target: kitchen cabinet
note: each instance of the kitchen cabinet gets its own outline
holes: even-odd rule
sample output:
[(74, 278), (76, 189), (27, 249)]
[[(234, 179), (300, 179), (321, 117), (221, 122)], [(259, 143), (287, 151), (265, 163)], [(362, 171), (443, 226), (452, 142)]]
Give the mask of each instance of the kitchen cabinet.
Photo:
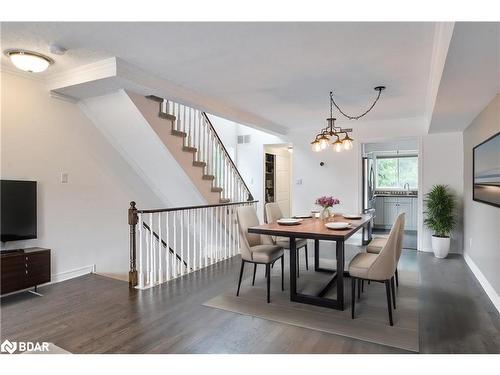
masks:
[(417, 230), (417, 215), (418, 209), (417, 198), (413, 197), (402, 197), (380, 196), (376, 198), (375, 209), (376, 210), (374, 223), (375, 227), (390, 229), (395, 221), (399, 213), (405, 213), (405, 230)]
[(384, 201), (383, 197), (377, 197), (375, 200), (375, 211), (374, 226), (381, 227), (385, 226), (384, 225)]

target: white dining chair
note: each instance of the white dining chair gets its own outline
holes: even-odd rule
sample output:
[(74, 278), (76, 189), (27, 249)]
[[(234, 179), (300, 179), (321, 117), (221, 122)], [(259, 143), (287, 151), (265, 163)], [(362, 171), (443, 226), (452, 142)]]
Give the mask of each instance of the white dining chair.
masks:
[[(399, 230), (398, 237), (398, 250), (396, 260), (396, 265), (395, 276), (396, 286), (399, 287), (399, 282), (398, 271), (397, 266), (402, 253), (405, 225), (405, 214), (401, 212), (400, 217), (402, 214), (402, 224)], [(366, 247), (366, 252), (371, 253), (378, 254), (385, 245), (387, 243), (388, 237), (374, 237)]]
[(248, 233), (248, 227), (259, 226), (259, 222), (254, 206), (244, 206), (237, 209), (237, 217), (240, 235), (240, 248), (242, 260), (238, 283), (237, 296), (239, 296), (240, 289), (245, 263), (254, 263), (254, 269), (252, 285), (254, 285), (256, 268), (258, 264), (264, 264), (266, 268), (267, 288), (267, 302), (270, 303), (270, 277), (271, 279), (270, 265), (281, 258), (281, 278), (282, 290), (284, 290), (284, 252), (282, 247), (278, 245), (266, 243), (264, 236), (257, 234)]
[[(366, 280), (385, 283), (389, 321), (390, 325), (393, 325), (392, 307), (395, 306), (395, 299), (394, 276), (397, 264), (396, 257), (397, 259), (399, 236), (400, 230), (404, 223), (404, 214), (399, 214), (395, 223), (391, 229), (387, 241), (378, 254), (365, 252), (357, 254), (351, 261), (348, 268), (351, 279), (351, 316), (353, 320), (355, 316), (356, 284)], [(358, 298), (360, 298), (359, 289), (358, 285)], [(391, 293), (392, 295), (392, 304), (391, 301)]]

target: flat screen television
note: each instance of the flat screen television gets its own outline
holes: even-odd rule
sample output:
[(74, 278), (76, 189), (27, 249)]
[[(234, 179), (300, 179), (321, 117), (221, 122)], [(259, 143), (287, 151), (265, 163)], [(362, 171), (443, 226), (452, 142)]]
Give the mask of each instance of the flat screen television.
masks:
[(37, 185), (36, 181), (0, 180), (0, 218), (1, 224), (0, 241), (5, 242), (37, 238)]
[(495, 206), (500, 208), (500, 131), (473, 148), (473, 200)]

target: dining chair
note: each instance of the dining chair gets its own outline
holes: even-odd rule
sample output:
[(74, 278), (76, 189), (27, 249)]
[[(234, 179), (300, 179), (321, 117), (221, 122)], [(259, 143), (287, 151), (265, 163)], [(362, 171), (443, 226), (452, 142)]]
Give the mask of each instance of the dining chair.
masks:
[[(399, 262), (400, 257), (402, 253), (403, 245), (404, 232), (405, 222), (405, 217), (403, 212), (399, 215), (403, 215), (402, 220), (402, 224), (398, 234), (398, 251), (396, 255), (396, 262), (395, 279), (397, 288), (399, 286), (398, 273), (397, 266)], [(366, 252), (371, 253), (378, 254), (386, 243), (387, 243), (388, 237), (374, 237), (370, 243), (366, 246)]]
[[(274, 202), (265, 204), (265, 219), (266, 223), (273, 223), (284, 217), (278, 203)], [(296, 245), (297, 253), (301, 248), (305, 248), (305, 258), (306, 270), (308, 270), (308, 256), (307, 239), (296, 239)], [(290, 249), (290, 239), (286, 237), (275, 237), (274, 242), (278, 245), (285, 249)], [(297, 256), (297, 277), (299, 277), (299, 256)]]
[(252, 286), (255, 282), (255, 278), (256, 268), (258, 264), (264, 264), (266, 267), (267, 291), (267, 302), (270, 303), (270, 277), (271, 279), (270, 265), (281, 258), (281, 285), (283, 291), (284, 289), (284, 252), (282, 247), (272, 243), (267, 243), (265, 236), (258, 234), (254, 234), (248, 233), (248, 227), (259, 226), (259, 221), (255, 210), (253, 206), (244, 206), (237, 208), (237, 217), (240, 235), (240, 248), (242, 260), (238, 284), (237, 297), (239, 294), (245, 263), (254, 263), (254, 268)]
[[(359, 283), (363, 280), (367, 280), (385, 283), (386, 291), (387, 303), (390, 325), (393, 326), (393, 320), (392, 311), (393, 303), (395, 309), (395, 295), (394, 278), (395, 270), (397, 265), (396, 260), (398, 251), (398, 245), (401, 227), (404, 225), (404, 213), (398, 215), (394, 224), (390, 232), (386, 243), (378, 254), (365, 252), (357, 254), (351, 261), (348, 268), (351, 279), (351, 287), (352, 291), (351, 296), (351, 316), (354, 320), (355, 313), (356, 281), (358, 284), (358, 299), (360, 298), (359, 287)], [(392, 304), (391, 301), (391, 288), (392, 290)]]

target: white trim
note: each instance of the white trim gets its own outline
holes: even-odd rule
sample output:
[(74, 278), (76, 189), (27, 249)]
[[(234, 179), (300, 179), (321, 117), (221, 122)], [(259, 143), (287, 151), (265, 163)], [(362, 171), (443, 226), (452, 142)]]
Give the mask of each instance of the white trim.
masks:
[(37, 73), (32, 73), (23, 71), (12, 66), (10, 66), (5, 63), (1, 63), (0, 66), (0, 72), (9, 74), (27, 79), (41, 83), (45, 82), (45, 77), (44, 75), (40, 75)]
[(56, 91), (62, 88), (107, 78), (112, 77), (116, 77), (117, 73), (117, 61), (116, 56), (102, 60), (50, 75), (46, 79), (46, 86), (49, 91)]
[(58, 93), (54, 91), (50, 91), (49, 94), (49, 95), (51, 98), (67, 102), (72, 103), (74, 104), (78, 102), (78, 99), (61, 93)]
[(95, 273), (96, 268), (95, 264), (91, 265), (90, 265), (82, 267), (61, 272), (56, 274), (52, 274), (51, 277), (51, 282), (47, 284), (44, 285), (47, 285), (57, 283), (63, 281), (81, 276), (92, 273)]
[(466, 263), (488, 296), (499, 313), (500, 313), (500, 297), (484, 275), (471, 258), (464, 252), (463, 256)]
[(49, 91), (57, 92), (80, 99), (108, 94), (118, 89), (129, 90), (141, 95), (147, 95), (152, 94), (174, 100), (183, 104), (189, 105), (210, 113), (224, 117), (256, 129), (280, 136), (288, 134), (287, 128), (252, 112), (249, 112), (217, 99), (203, 95), (197, 92), (178, 85), (164, 79), (148, 73), (133, 65), (128, 63), (117, 57), (112, 57), (106, 59), (54, 74), (46, 77), (46, 86)]

